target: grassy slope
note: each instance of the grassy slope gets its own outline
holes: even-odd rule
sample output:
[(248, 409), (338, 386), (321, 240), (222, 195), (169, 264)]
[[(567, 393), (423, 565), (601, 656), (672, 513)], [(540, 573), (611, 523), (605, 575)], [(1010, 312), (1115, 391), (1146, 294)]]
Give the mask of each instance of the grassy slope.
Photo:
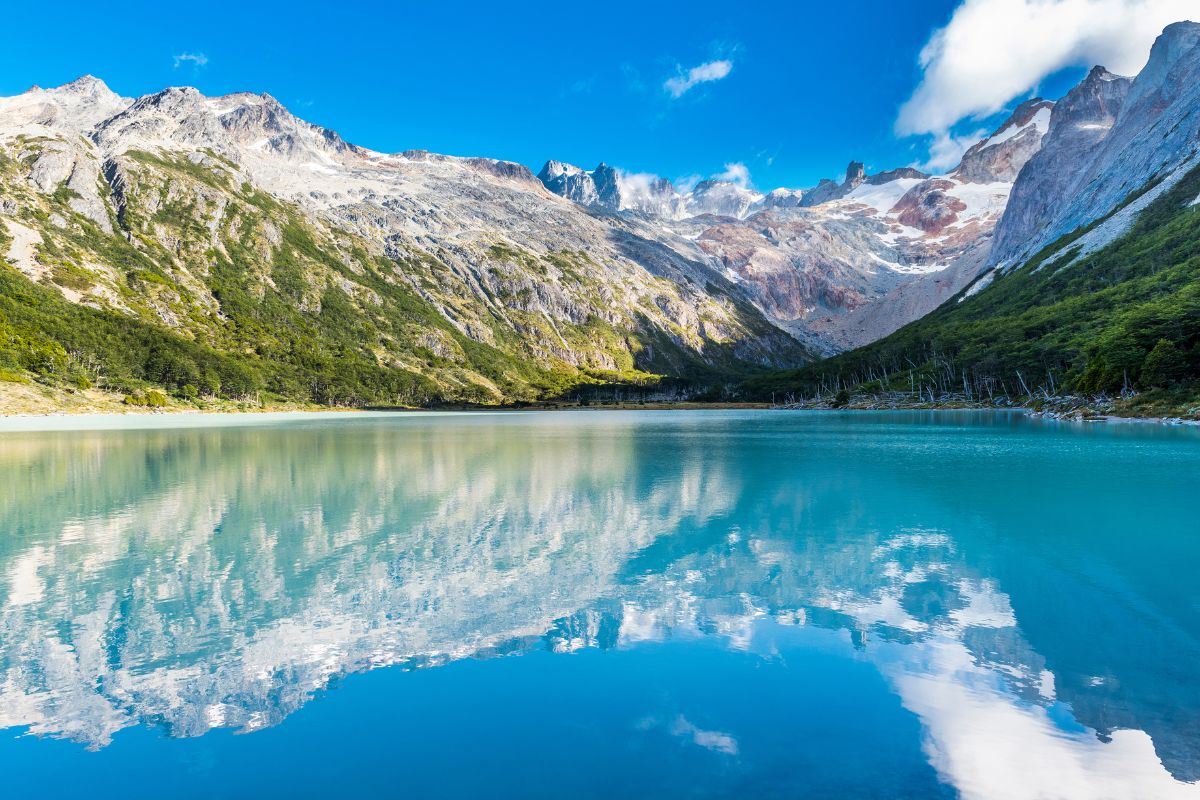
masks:
[(809, 396), (844, 389), (850, 394), (895, 391), (941, 394), (953, 392), (979, 397), (1001, 394), (1013, 397), (1038, 391), (1110, 394), (1132, 389), (1148, 392), (1142, 403), (1158, 412), (1196, 405), (1200, 392), (1200, 206), (1190, 205), (1200, 194), (1199, 168), (1148, 206), (1128, 233), (1101, 250), (1073, 263), (1078, 251), (1069, 246), (1084, 231), (1077, 231), (1051, 246), (1019, 268), (1002, 275), (972, 297), (953, 298), (930, 315), (873, 344), (799, 370), (781, 371), (750, 379), (744, 386), (749, 397)]

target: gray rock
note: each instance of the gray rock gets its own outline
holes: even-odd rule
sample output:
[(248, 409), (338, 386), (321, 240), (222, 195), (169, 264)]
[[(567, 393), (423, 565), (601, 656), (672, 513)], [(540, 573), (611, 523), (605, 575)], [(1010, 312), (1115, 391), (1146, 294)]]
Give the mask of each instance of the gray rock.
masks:
[[(1168, 26), (1154, 44), (1146, 67), (1133, 79), (1118, 77), (1098, 67), (1056, 107), (1042, 152), (1028, 162), (1018, 178), (1008, 210), (998, 228), (991, 263), (1006, 268), (1018, 264), (1067, 233), (1105, 217), (1156, 180), (1170, 181), (1180, 176), (1179, 167), (1189, 162), (1200, 148), (1200, 23), (1180, 22)], [(1112, 226), (1110, 237), (1120, 233), (1119, 226)]]

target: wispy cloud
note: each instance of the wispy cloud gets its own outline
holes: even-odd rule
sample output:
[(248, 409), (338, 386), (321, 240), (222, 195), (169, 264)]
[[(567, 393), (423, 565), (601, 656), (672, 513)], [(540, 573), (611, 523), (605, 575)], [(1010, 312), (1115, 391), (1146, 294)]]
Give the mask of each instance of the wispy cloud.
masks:
[(195, 68), (205, 67), (208, 63), (208, 57), (203, 53), (186, 53), (176, 54), (173, 58), (173, 68), (177, 69), (186, 64), (190, 64)]
[(669, 734), (711, 751), (735, 757), (739, 752), (739, 744), (734, 736), (723, 731), (702, 729), (695, 725), (682, 714), (678, 714), (674, 718), (669, 720), (656, 715), (643, 718), (637, 724), (637, 728), (644, 731), (663, 729)]
[(946, 147), (948, 131), (964, 119), (985, 117), (1001, 110), (1010, 102), (1031, 92), (1047, 77), (1066, 67), (1102, 65), (1119, 74), (1135, 74), (1145, 64), (1154, 38), (1171, 22), (1198, 17), (1197, 0), (965, 0), (955, 10), (947, 26), (936, 31), (920, 53), (921, 81), (913, 95), (901, 109), (895, 127), (900, 135), (932, 134)]
[(750, 172), (747, 166), (741, 162), (733, 162), (724, 164), (724, 171), (713, 176), (717, 180), (730, 182), (743, 188), (749, 188), (751, 184)]
[(728, 755), (737, 755), (739, 751), (738, 743), (732, 735), (719, 731), (701, 729), (686, 719), (683, 715), (678, 715), (669, 729), (673, 736), (691, 740), (693, 744), (706, 749)]
[(947, 132), (942, 132), (934, 135), (929, 146), (929, 155), (927, 159), (914, 165), (923, 171), (935, 173), (939, 173), (957, 166), (960, 162), (964, 153), (987, 134), (986, 130), (981, 129), (962, 135), (957, 135)]
[(563, 93), (567, 95), (582, 94), (591, 92), (596, 81), (595, 75), (585, 78), (580, 78), (572, 82)]
[(721, 80), (729, 75), (733, 67), (732, 61), (723, 59), (704, 63), (684, 71), (681, 65), (677, 67), (678, 74), (666, 80), (663, 84), (664, 90), (673, 98), (679, 98), (699, 84)]
[[(649, 173), (634, 173), (619, 169), (622, 193), (630, 198), (648, 200), (654, 198), (659, 189), (658, 185), (663, 179), (660, 175)], [(732, 183), (742, 188), (752, 188), (749, 168), (742, 162), (725, 163), (723, 170), (711, 175), (710, 179)], [(685, 193), (691, 192), (704, 178), (698, 174), (688, 174), (674, 179), (671, 183), (679, 191)]]

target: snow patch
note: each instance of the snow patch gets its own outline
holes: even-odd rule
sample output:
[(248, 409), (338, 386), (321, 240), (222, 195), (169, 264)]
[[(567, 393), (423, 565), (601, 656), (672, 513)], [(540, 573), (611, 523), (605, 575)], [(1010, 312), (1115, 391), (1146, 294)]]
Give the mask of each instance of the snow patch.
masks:
[(240, 93), (210, 98), (204, 98), (204, 105), (217, 116), (221, 116), (246, 106), (261, 106), (264, 102), (263, 98), (258, 95), (247, 93)]
[(988, 286), (994, 279), (997, 270), (993, 269), (986, 273), (976, 280), (958, 302), (961, 302), (967, 298), (973, 296)]
[(1013, 185), (1004, 181), (986, 184), (958, 183), (954, 186), (947, 193), (963, 202), (968, 207), (957, 215), (960, 221), (966, 221), (987, 214), (1001, 214), (1005, 208)]
[(866, 183), (860, 185), (845, 196), (841, 202), (860, 203), (871, 207), (882, 213), (888, 213), (910, 189), (921, 183), (924, 179), (914, 178), (901, 178), (882, 184), (875, 185)]
[(1001, 144), (1023, 133), (1031, 127), (1036, 128), (1040, 135), (1044, 135), (1048, 132), (1051, 114), (1051, 108), (1043, 107), (1036, 112), (1029, 122), (1022, 126), (1010, 124), (985, 141), (983, 149)]
[(892, 223), (887, 231), (879, 236), (880, 240), (889, 246), (897, 244), (900, 239), (915, 240), (921, 239), (925, 236), (925, 232), (917, 228), (897, 223)]

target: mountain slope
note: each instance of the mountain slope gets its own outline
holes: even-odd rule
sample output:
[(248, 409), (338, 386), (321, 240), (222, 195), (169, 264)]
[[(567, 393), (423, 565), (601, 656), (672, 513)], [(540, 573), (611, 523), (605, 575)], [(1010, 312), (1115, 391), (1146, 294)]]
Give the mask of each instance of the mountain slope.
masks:
[(0, 371), (11, 378), (100, 385), (126, 392), (154, 384), (182, 396), (270, 397), (338, 404), (516, 401), (554, 395), (582, 382), (653, 379), (654, 374), (713, 381), (767, 366), (800, 363), (807, 355), (795, 341), (774, 327), (693, 247), (662, 244), (660, 233), (635, 220), (600, 218), (551, 194), (521, 165), (482, 159), (457, 159), (420, 152), (385, 155), (347, 144), (336, 133), (299, 120), (267, 95), (241, 94), (209, 99), (192, 88), (173, 88), (135, 100), (117, 97), (98, 80), (86, 78), (60, 88), (0, 99), (0, 254), (9, 265), (0, 267)]
[(1029, 162), (997, 233), (991, 263), (1006, 268), (1023, 262), (1046, 245), (1109, 212), (1154, 179), (1163, 184), (1155, 191), (1163, 191), (1187, 172), (1189, 160), (1195, 156), (1200, 135), (1200, 24), (1181, 22), (1168, 26), (1152, 47), (1148, 63), (1135, 79), (1122, 78), (1098, 67), (1055, 108), (1043, 150)]
[(861, 162), (850, 162), (842, 181), (824, 180), (810, 189), (777, 189), (766, 194), (726, 181), (708, 179), (685, 193), (659, 177), (627, 174), (603, 164), (591, 171), (554, 161), (548, 162), (538, 176), (549, 190), (606, 215), (651, 220), (677, 235), (670, 242), (693, 242), (720, 267), (772, 322), (826, 356), (876, 340), (930, 311), (973, 281), (985, 267), (990, 253), (992, 230), (1001, 216), (1017, 173), (1038, 150), (1047, 130), (1053, 103), (1039, 98), (1022, 103), (993, 134), (972, 146), (956, 169), (944, 176), (931, 176), (909, 167), (869, 175)]
[[(1172, 24), (1159, 39), (1148, 67), (1130, 82), (1098, 68), (1055, 108), (1044, 149), (1022, 168), (1008, 209), (1001, 230), (1021, 230), (1040, 214), (1051, 217), (1052, 227), (1070, 219), (1080, 224), (1016, 266), (1000, 266), (928, 316), (871, 345), (805, 369), (750, 380), (748, 390), (752, 395), (829, 393), (839, 389), (870, 394), (897, 392), (932, 398), (952, 393), (971, 399), (1063, 392), (1109, 395), (1154, 389), (1183, 412), (1196, 415), (1200, 389), (1200, 96), (1188, 79), (1200, 66), (1200, 24)], [(1066, 156), (1099, 138), (1095, 157), (1078, 170)], [(1079, 193), (1113, 202), (1084, 210), (1075, 203)], [(1115, 119), (1110, 128), (1102, 127), (1105, 117)]]
[(1126, 389), (1170, 388), (1200, 378), (1200, 243), (1200, 168), (1195, 169), (1147, 208), (1130, 231), (1102, 249), (1076, 261), (1074, 250), (1061, 251), (1056, 259), (1050, 249), (1017, 269), (1001, 274), (983, 292), (946, 305), (882, 341), (800, 371), (751, 380), (756, 395), (773, 392), (810, 393), (820, 388), (861, 386), (861, 391), (914, 390), (962, 393), (979, 398), (995, 395), (1020, 396), (1035, 390), (1114, 394)]

